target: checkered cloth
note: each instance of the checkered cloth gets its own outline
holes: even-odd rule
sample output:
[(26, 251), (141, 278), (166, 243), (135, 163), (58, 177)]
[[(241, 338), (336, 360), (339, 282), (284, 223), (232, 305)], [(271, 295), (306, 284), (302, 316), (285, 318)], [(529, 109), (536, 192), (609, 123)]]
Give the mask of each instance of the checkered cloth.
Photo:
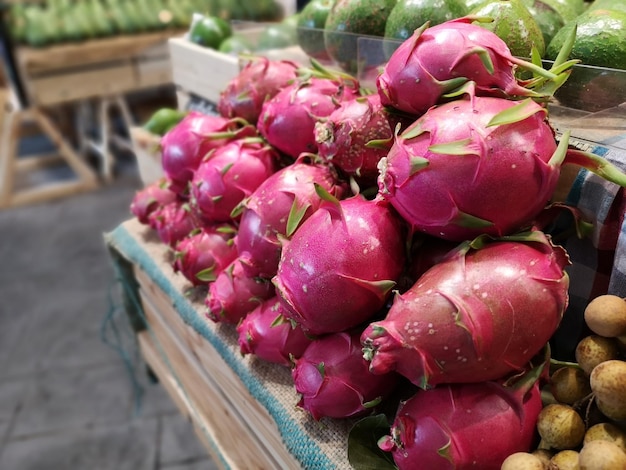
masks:
[[(568, 270), (570, 277), (570, 302), (561, 326), (554, 337), (552, 343), (553, 355), (558, 358), (572, 360), (576, 345), (580, 338), (589, 333), (584, 323), (583, 315), (585, 307), (593, 298), (607, 293), (626, 298), (626, 198), (625, 189), (613, 184), (582, 168), (573, 184), (567, 199), (567, 203), (578, 207), (586, 219), (594, 223), (593, 235), (589, 238), (581, 240), (571, 236), (564, 244), (573, 264)], [(626, 146), (626, 138), (620, 142), (618, 147), (595, 146), (589, 150), (610, 161), (622, 170), (626, 172), (626, 151), (620, 149)]]

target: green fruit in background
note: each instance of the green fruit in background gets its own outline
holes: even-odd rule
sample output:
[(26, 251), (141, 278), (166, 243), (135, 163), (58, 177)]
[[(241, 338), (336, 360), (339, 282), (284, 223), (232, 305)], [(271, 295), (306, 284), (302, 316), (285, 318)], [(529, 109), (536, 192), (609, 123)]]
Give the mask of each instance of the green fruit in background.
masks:
[(575, 41), (569, 58), (581, 60), (582, 64), (611, 68), (626, 69), (626, 12), (610, 10), (595, 9), (580, 15), (575, 22), (568, 23), (556, 34), (548, 46), (546, 54), (547, 58), (554, 61), (565, 39), (574, 27), (577, 27)]
[(596, 9), (615, 10), (626, 12), (626, 0), (594, 0), (589, 6), (586, 11), (591, 11)]
[(264, 28), (259, 37), (257, 45), (257, 50), (265, 50), (286, 48), (294, 45), (297, 43), (297, 39), (295, 31), (290, 25), (279, 23), (277, 24), (270, 24)]
[(324, 31), (324, 38), (327, 53), (342, 69), (352, 74), (357, 74), (359, 63), (358, 36), (374, 36), (383, 37), (385, 33), (385, 26), (388, 17), (396, 3), (396, 0), (336, 0), (328, 16)]
[(8, 25), (11, 37), (15, 42), (25, 42), (27, 29), (26, 30), (27, 20), (25, 13), (26, 6), (19, 3), (11, 5), (9, 16), (9, 21)]
[(143, 127), (146, 130), (154, 134), (162, 136), (163, 135), (183, 119), (187, 113), (186, 112), (171, 108), (161, 108), (153, 113)]
[(324, 28), (331, 9), (336, 0), (312, 0), (303, 8), (298, 16), (297, 29), (297, 40), (299, 45), (306, 54), (319, 60), (329, 61), (330, 57), (326, 51), (324, 40)]
[(540, 0), (551, 7), (560, 14), (564, 21), (566, 23), (574, 19), (585, 11), (586, 7), (584, 0)]
[(524, 0), (523, 2), (537, 23), (543, 35), (545, 44), (547, 45), (558, 31), (558, 30), (564, 26), (564, 21), (560, 14), (542, 0)]
[(213, 49), (218, 49), (222, 41), (229, 35), (230, 27), (226, 28), (224, 26), (229, 24), (220, 18), (209, 16), (204, 16), (193, 24), (189, 32), (189, 40), (192, 42), (201, 46)]
[(430, 21), (431, 26), (464, 16), (468, 11), (464, 0), (399, 0), (388, 16), (385, 31), (385, 38), (391, 39), (395, 39), (403, 41), (409, 38), (417, 28), (421, 27), (426, 21)]
[(537, 23), (528, 10), (520, 0), (498, 0), (481, 5), (469, 13), (481, 17), (491, 17), (494, 21), (490, 23), (475, 23), (492, 31), (505, 42), (514, 56), (525, 57), (530, 57), (533, 45), (542, 57), (545, 53), (545, 44), (542, 32)]
[(242, 53), (250, 53), (254, 50), (254, 46), (250, 40), (243, 36), (238, 34), (233, 34), (233, 35), (223, 40), (217, 51), (228, 54), (235, 55)]

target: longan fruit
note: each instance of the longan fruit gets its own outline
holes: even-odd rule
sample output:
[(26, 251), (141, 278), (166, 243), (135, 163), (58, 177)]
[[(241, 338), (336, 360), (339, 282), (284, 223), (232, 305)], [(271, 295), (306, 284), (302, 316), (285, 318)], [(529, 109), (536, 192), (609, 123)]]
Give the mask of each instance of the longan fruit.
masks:
[(592, 370), (599, 364), (606, 361), (619, 358), (619, 350), (615, 338), (608, 338), (597, 335), (590, 335), (581, 339), (577, 345), (575, 352), (576, 361), (586, 374), (590, 375)]
[(550, 378), (550, 390), (553, 396), (558, 402), (572, 405), (590, 394), (591, 390), (588, 377), (583, 370), (575, 367), (561, 367), (554, 372)]
[(608, 294), (601, 295), (593, 299), (587, 306), (584, 312), (584, 318), (587, 325), (595, 334), (606, 337), (616, 337), (626, 334), (626, 300), (618, 296)]
[(500, 470), (545, 470), (544, 464), (542, 462), (539, 458), (530, 453), (524, 452), (517, 452), (507, 457), (502, 464)]
[(580, 470), (622, 470), (626, 469), (626, 453), (621, 450), (617, 445), (609, 441), (601, 440), (593, 440), (583, 446), (579, 454), (579, 462)]
[(574, 449), (582, 442), (585, 432), (585, 426), (582, 417), (571, 406), (563, 404), (549, 404), (543, 408), (539, 414), (537, 422), (537, 429), (541, 438), (541, 446), (559, 450)]

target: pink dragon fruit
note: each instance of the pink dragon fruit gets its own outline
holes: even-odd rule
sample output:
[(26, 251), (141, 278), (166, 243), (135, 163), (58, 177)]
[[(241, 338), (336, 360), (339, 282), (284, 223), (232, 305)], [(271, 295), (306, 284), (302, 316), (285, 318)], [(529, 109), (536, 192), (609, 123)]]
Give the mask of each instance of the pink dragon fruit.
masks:
[(547, 204), (558, 182), (562, 163), (579, 164), (618, 184), (626, 185), (626, 176), (607, 161), (599, 157), (567, 149), (569, 135), (564, 135), (559, 145), (555, 142), (554, 132), (547, 120), (545, 108), (529, 99), (519, 102), (500, 98), (471, 96), (467, 99), (458, 100), (433, 107), (396, 138), (388, 156), (380, 160), (379, 193), (392, 204), (414, 229), (454, 241), (463, 241), (484, 233), (497, 236), (515, 232), (528, 226)]
[(242, 126), (241, 120), (206, 115), (192, 110), (179, 123), (163, 136), (160, 143), (163, 169), (166, 176), (171, 181), (171, 189), (178, 194), (185, 195), (187, 191), (187, 185), (196, 169), (208, 152), (223, 145), (228, 140), (245, 136), (255, 135), (256, 131), (253, 126)]
[(431, 27), (426, 23), (420, 28), (393, 53), (377, 80), (377, 87), (383, 104), (414, 115), (420, 116), (432, 106), (440, 102), (445, 95), (458, 89), (469, 81), (474, 81), (478, 95), (519, 97), (530, 96), (541, 96), (541, 94), (523, 86), (515, 77), (515, 66), (519, 66), (560, 83), (566, 80), (568, 63), (557, 71), (562, 73), (558, 80), (555, 74), (513, 56), (504, 41), (491, 31), (471, 22), (481, 19), (469, 16), (448, 21)]
[(246, 138), (232, 141), (210, 152), (194, 173), (190, 186), (190, 196), (193, 209), (205, 220), (213, 223), (220, 222), (228, 222), (232, 220), (231, 213), (236, 206), (245, 198), (249, 196), (265, 180), (276, 171), (278, 163), (277, 153), (268, 145), (256, 138)]
[(241, 118), (252, 124), (257, 123), (263, 104), (270, 99), (297, 77), (298, 65), (290, 61), (280, 60), (270, 60), (264, 57), (254, 57), (248, 62), (235, 78), (231, 80), (220, 94), (219, 100), (217, 105), (219, 114), (227, 118)]
[[(378, 172), (377, 165), (380, 159), (386, 155), (391, 145), (393, 134), (387, 115), (382, 106), (379, 95), (374, 94), (343, 101), (338, 109), (334, 110), (327, 118), (319, 121), (315, 126), (315, 138), (320, 156), (341, 170), (344, 174), (355, 177), (358, 182), (367, 186), (376, 183)], [(386, 141), (390, 145), (377, 145)]]
[(269, 143), (285, 154), (295, 159), (302, 153), (317, 153), (314, 131), (315, 125), (318, 120), (329, 115), (340, 106), (341, 101), (358, 96), (358, 88), (355, 84), (328, 78), (310, 77), (306, 79), (299, 79), (284, 88), (264, 104), (257, 125), (259, 133), (265, 137)]
[(252, 354), (266, 361), (287, 366), (292, 365), (292, 360), (300, 357), (313, 339), (305, 334), (303, 330), (296, 324), (292, 323), (283, 316), (283, 308), (278, 298), (274, 296), (262, 303), (244, 317), (237, 327), (238, 337), (238, 343), (242, 354)]
[(542, 408), (540, 383), (534, 370), (511, 384), (502, 381), (445, 385), (426, 391), (420, 390), (412, 397), (401, 403), (388, 436), (383, 437), (378, 444), (381, 449), (392, 453), (393, 459), (399, 470), (411, 470), (416, 468), (415, 464), (419, 461), (419, 468), (443, 470), (499, 470), (504, 460), (514, 452), (530, 452), (534, 443), (537, 418)]
[(189, 204), (183, 201), (178, 200), (167, 204), (152, 212), (149, 216), (149, 226), (156, 231), (161, 241), (173, 248), (181, 240), (186, 237), (194, 230), (200, 226), (197, 220), (190, 211)]
[(380, 200), (369, 201), (359, 195), (346, 199), (326, 202), (302, 224), (283, 248), (277, 273), (273, 281), (285, 308), (285, 315), (299, 324), (309, 333), (318, 334), (339, 332), (355, 326), (369, 319), (383, 307), (399, 277), (404, 266), (405, 227), (401, 220), (389, 206)]
[(149, 224), (149, 215), (153, 212), (166, 204), (177, 201), (177, 194), (170, 190), (166, 179), (162, 178), (137, 191), (134, 196), (130, 205), (130, 212), (137, 218), (139, 222), (145, 225)]
[(398, 382), (398, 376), (393, 373), (382, 375), (374, 375), (368, 372), (368, 366), (362, 355), (359, 340), (360, 330), (351, 332), (346, 331), (323, 336), (313, 341), (305, 350), (301, 357), (295, 360), (292, 372), (295, 389), (301, 395), (297, 405), (309, 412), (314, 419), (319, 421), (322, 417), (339, 418), (355, 417), (369, 412), (393, 392)]
[(175, 257), (173, 268), (175, 272), (179, 272), (195, 286), (208, 284), (216, 279), (217, 275), (231, 263), (238, 255), (233, 239), (235, 235), (235, 227), (225, 224), (223, 225), (197, 229), (188, 236), (179, 241), (175, 246)]
[(337, 182), (336, 176), (329, 166), (316, 163), (305, 157), (301, 157), (292, 164), (278, 171), (261, 184), (253, 194), (245, 201), (236, 239), (236, 246), (241, 257), (246, 259), (245, 267), (250, 275), (272, 278), (276, 273), (282, 247), (281, 239), (289, 238), (300, 224), (318, 209), (322, 201), (315, 189), (315, 184), (319, 185), (332, 195), (339, 199), (343, 196), (345, 188)]
[(220, 322), (232, 324), (238, 324), (240, 320), (257, 307), (261, 302), (275, 296), (275, 291), (270, 281), (248, 276), (243, 268), (243, 264), (239, 257), (234, 259), (209, 285), (209, 290), (205, 302), (207, 309), (206, 316), (215, 322)]
[(532, 231), (490, 242), (486, 236), (463, 243), (420, 277), (414, 286), (404, 293), (396, 295), (386, 317), (369, 325), (361, 336), (365, 358), (371, 361), (370, 370), (374, 373), (384, 373), (395, 370), (419, 387), (426, 388), (443, 383), (475, 382), (498, 379), (512, 371), (523, 369), (529, 360), (543, 348), (558, 326), (568, 302), (569, 277), (564, 269), (571, 263), (563, 247), (554, 245), (542, 231)]

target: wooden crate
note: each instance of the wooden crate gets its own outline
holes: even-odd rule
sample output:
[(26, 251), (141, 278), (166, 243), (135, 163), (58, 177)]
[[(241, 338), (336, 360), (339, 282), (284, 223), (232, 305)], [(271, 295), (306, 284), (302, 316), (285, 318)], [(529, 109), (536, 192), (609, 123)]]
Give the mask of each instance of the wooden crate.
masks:
[[(323, 468), (350, 469), (347, 458), (347, 434), (354, 420), (333, 420), (324, 418), (319, 422), (313, 420), (307, 412), (295, 406), (298, 400), (288, 368), (240, 354), (235, 325), (215, 324), (204, 316), (202, 289), (190, 290), (191, 284), (171, 269), (171, 253), (158, 239), (153, 231), (133, 219), (124, 223), (106, 237), (119, 271), (127, 274), (126, 285), (138, 287), (130, 296), (139, 299), (131, 310), (135, 313), (137, 304), (142, 305), (138, 315), (143, 318), (146, 328), (137, 332), (143, 356), (183, 414), (188, 416), (213, 459), (224, 468), (265, 470), (270, 469)], [(133, 325), (139, 324), (133, 312)], [(135, 304), (127, 300), (124, 305)]]
[[(214, 103), (218, 101), (220, 93), (226, 86), (239, 72), (246, 63), (245, 59), (223, 53), (194, 44), (183, 37), (169, 39), (170, 53), (173, 71), (173, 82), (185, 93), (195, 95)], [(272, 60), (290, 60), (303, 65), (309, 64), (309, 58), (298, 45), (293, 47), (255, 52), (256, 55), (267, 57)], [(245, 36), (254, 44), (257, 40), (263, 27), (246, 27), (238, 32)]]
[(20, 46), (15, 49), (16, 63), (28, 97), (32, 105), (44, 106), (129, 92), (144, 88), (159, 86), (171, 83), (172, 79), (167, 39), (182, 32), (162, 31), (161, 32), (132, 35), (125, 35), (50, 46), (42, 48)]

